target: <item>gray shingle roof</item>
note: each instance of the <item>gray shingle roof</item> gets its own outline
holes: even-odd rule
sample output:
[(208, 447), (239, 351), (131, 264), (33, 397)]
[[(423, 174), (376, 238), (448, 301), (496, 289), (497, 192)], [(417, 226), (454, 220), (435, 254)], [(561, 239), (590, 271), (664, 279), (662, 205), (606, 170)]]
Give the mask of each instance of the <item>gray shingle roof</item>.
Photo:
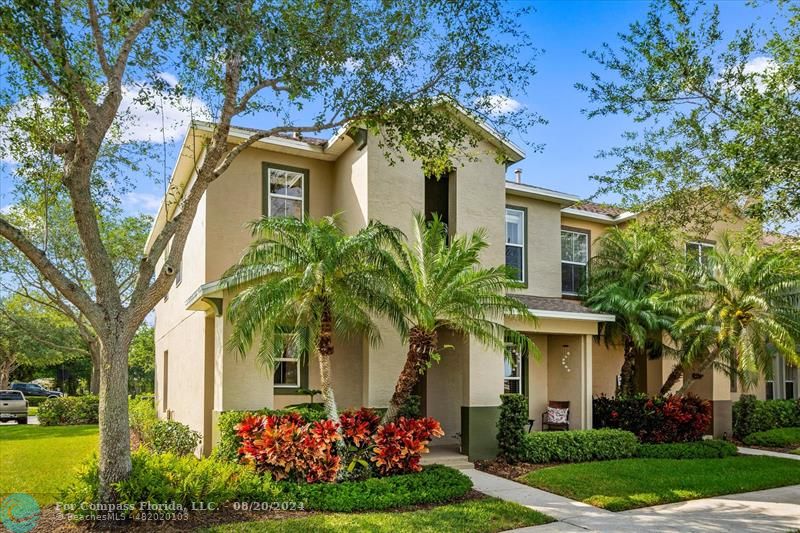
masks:
[(600, 314), (582, 305), (579, 301), (559, 298), (555, 297), (545, 297), (528, 295), (514, 294), (508, 295), (518, 300), (524, 304), (530, 309), (534, 310), (551, 311), (571, 313), (579, 313)]

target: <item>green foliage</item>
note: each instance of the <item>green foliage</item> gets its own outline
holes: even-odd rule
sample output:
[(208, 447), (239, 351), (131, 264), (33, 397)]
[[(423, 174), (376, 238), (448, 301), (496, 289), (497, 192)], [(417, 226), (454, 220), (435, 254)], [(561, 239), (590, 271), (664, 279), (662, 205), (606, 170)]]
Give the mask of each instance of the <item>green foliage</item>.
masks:
[(781, 448), (792, 448), (800, 445), (800, 427), (785, 427), (752, 433), (748, 435), (743, 439), (745, 444), (757, 446)]
[(601, 184), (600, 193), (617, 193), (634, 209), (655, 207), (654, 216), (662, 223), (685, 224), (690, 221), (707, 226), (724, 215), (734, 203), (746, 204), (747, 214), (771, 222), (792, 222), (800, 211), (800, 185), (795, 147), (800, 143), (800, 105), (795, 90), (800, 63), (800, 13), (792, 2), (781, 2), (773, 16), (743, 17), (739, 31), (723, 32), (720, 23), (720, 9), (717, 4), (683, 1), (653, 1), (648, 14), (621, 34), (619, 46), (606, 45), (589, 55), (608, 72), (594, 75), (590, 86), (581, 85), (595, 105), (588, 116), (624, 115), (645, 126), (641, 133), (625, 135), (622, 146), (602, 153), (619, 162), (610, 173), (595, 177)]
[(303, 502), (306, 509), (318, 511), (349, 512), (387, 509), (411, 505), (445, 503), (465, 495), (472, 487), (472, 483), (466, 475), (454, 469), (440, 465), (434, 465), (423, 468), (422, 472), (378, 478), (372, 478), (362, 481), (351, 481), (333, 484), (301, 484), (285, 482), (281, 484), (285, 501)]
[(497, 425), (498, 431), (497, 436), (499, 455), (511, 463), (520, 460), (525, 434), (525, 427), (528, 422), (529, 409), (527, 397), (521, 394), (502, 394), (501, 397), (500, 415)]
[(737, 447), (729, 441), (717, 440), (702, 440), (693, 442), (681, 443), (645, 444), (641, 444), (638, 449), (637, 456), (643, 458), (668, 459), (694, 459), (717, 458), (729, 457), (737, 455)]
[(325, 419), (325, 411), (317, 407), (311, 408), (289, 408), (281, 410), (263, 409), (256, 411), (226, 411), (219, 414), (218, 427), (220, 437), (219, 442), (212, 454), (216, 458), (227, 461), (237, 462), (239, 458), (238, 451), (242, 444), (241, 438), (237, 434), (235, 426), (247, 417), (258, 415), (275, 415), (279, 416), (289, 414), (293, 412), (300, 414), (307, 421), (317, 421)]
[(754, 432), (762, 432), (777, 428), (792, 427), (800, 427), (800, 400), (758, 400), (752, 395), (742, 395), (739, 401), (733, 403), (733, 431), (736, 438), (743, 439)]
[(398, 412), (398, 417), (404, 417), (408, 419), (414, 419), (422, 417), (421, 399), (420, 395), (410, 394)]
[(157, 453), (173, 453), (177, 455), (187, 455), (192, 454), (200, 443), (201, 437), (199, 433), (190, 429), (186, 424), (171, 420), (157, 420), (152, 425), (150, 429), (150, 442), (145, 444), (150, 447)]
[(155, 357), (154, 328), (144, 323), (138, 331), (131, 344), (128, 360), (129, 370), (129, 393), (133, 395), (144, 393), (154, 393), (155, 367)]
[(38, 417), (40, 424), (44, 426), (59, 425), (67, 425), (94, 424), (98, 423), (99, 397), (88, 395), (86, 396), (67, 396), (48, 399), (41, 404), (38, 409)]
[(576, 462), (621, 459), (635, 456), (638, 450), (639, 442), (634, 434), (627, 431), (611, 429), (600, 429), (598, 430), (587, 430), (529, 433), (525, 434), (519, 457), (521, 461), (532, 463)]
[(152, 439), (152, 428), (157, 420), (157, 415), (153, 398), (131, 398), (129, 401), (129, 422), (131, 431), (135, 434), (142, 444), (147, 445)]
[[(117, 484), (118, 503), (134, 507), (134, 511), (121, 511), (123, 516), (136, 517), (140, 502), (155, 504), (176, 503), (191, 509), (192, 502), (201, 502), (217, 506), (230, 501), (274, 501), (279, 494), (278, 487), (266, 476), (259, 476), (253, 469), (246, 466), (223, 462), (208, 458), (199, 459), (193, 456), (177, 456), (169, 453), (155, 454), (143, 448), (132, 453), (132, 472), (130, 478)], [(99, 471), (96, 456), (80, 470), (75, 480), (62, 491), (60, 502), (76, 506), (76, 517), (93, 513), (89, 510), (80, 508), (82, 504), (99, 502)]]

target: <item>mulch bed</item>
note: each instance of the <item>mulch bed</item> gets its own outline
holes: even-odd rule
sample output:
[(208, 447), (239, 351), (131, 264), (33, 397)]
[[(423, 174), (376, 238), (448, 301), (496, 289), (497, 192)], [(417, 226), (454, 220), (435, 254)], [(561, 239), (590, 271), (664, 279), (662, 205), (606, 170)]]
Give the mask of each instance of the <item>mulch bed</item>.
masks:
[(501, 477), (515, 481), (520, 477), (528, 473), (533, 471), (558, 465), (560, 463), (545, 463), (541, 464), (525, 463), (517, 463), (511, 464), (502, 459), (496, 459), (492, 460), (481, 460), (475, 462), (475, 468), (481, 471)]
[[(190, 511), (184, 520), (154, 521), (132, 520), (123, 522), (71, 523), (53, 506), (44, 507), (37, 525), (33, 532), (45, 532), (107, 531), (114, 530), (177, 532), (190, 531), (230, 523), (256, 521), (278, 520), (307, 517), (317, 514), (329, 514), (316, 511), (252, 511), (236, 510), (232, 502), (214, 511)], [(444, 504), (423, 504), (384, 510), (386, 512), (405, 512), (431, 509), (440, 506), (486, 498), (485, 494), (472, 490), (463, 496)], [(357, 511), (349, 514), (362, 514)]]

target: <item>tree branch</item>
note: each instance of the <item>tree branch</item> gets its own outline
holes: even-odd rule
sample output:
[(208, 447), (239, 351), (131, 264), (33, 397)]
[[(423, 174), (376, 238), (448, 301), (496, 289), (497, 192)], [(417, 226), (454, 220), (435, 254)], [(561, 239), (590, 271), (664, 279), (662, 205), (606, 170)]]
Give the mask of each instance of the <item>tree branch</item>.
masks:
[(22, 324), (14, 318), (4, 309), (0, 307), (0, 312), (19, 329), (23, 331), (38, 342), (53, 349), (85, 355), (90, 355), (88, 350), (74, 347), (66, 346), (56, 343), (42, 337), (31, 328)]
[(92, 33), (95, 43), (96, 50), (101, 67), (108, 78), (112, 75), (113, 71), (108, 61), (105, 49), (105, 43), (100, 24), (96, 7), (94, 0), (88, 0), (89, 21)]
[(100, 314), (97, 305), (79, 285), (65, 276), (47, 257), (43, 251), (36, 246), (18, 229), (0, 216), (0, 236), (5, 238), (24, 254), (60, 293), (89, 317), (99, 320)]

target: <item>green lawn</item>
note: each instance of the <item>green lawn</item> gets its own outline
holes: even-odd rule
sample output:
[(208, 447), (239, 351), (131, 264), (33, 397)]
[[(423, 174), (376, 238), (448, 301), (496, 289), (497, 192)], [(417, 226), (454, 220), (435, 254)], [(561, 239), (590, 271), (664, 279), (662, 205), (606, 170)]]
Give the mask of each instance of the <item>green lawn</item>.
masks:
[(0, 428), (0, 495), (18, 492), (26, 493), (34, 496), (41, 505), (54, 503), (59, 489), (72, 478), (75, 468), (92, 455), (98, 448), (98, 427), (94, 425), (74, 426), (5, 425)]
[(630, 459), (561, 465), (537, 470), (523, 476), (521, 481), (535, 487), (613, 511), (619, 511), (641, 507), (728, 494), (732, 494), (796, 484), (800, 484), (800, 461), (760, 456), (737, 456), (720, 459), (695, 459), (683, 460), (661, 459)]
[(486, 498), (455, 504), (445, 505), (430, 509), (402, 512), (389, 512), (317, 514), (304, 518), (237, 523), (218, 526), (208, 531), (220, 533), (243, 532), (294, 533), (302, 531), (324, 532), (329, 531), (369, 531), (375, 533), (422, 533), (455, 532), (490, 533), (552, 522), (551, 518), (538, 512), (516, 504), (492, 498)]

